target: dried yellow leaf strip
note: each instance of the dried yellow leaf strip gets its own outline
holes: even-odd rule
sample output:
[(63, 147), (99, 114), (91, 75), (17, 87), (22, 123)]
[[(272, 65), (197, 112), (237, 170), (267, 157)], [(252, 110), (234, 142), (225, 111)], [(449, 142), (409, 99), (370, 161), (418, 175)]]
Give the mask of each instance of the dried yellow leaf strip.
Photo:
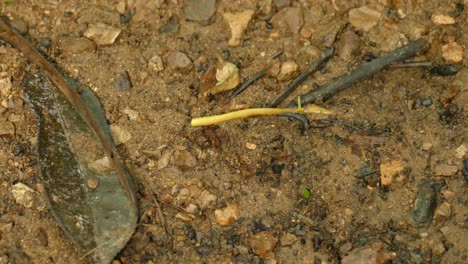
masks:
[(210, 116), (197, 118), (192, 119), (191, 124), (192, 127), (205, 126), (212, 125), (232, 120), (246, 118), (254, 116), (266, 116), (277, 115), (285, 113), (290, 113), (321, 114), (332, 114), (332, 112), (323, 108), (319, 107), (315, 105), (308, 105), (304, 108), (254, 108), (241, 110), (219, 115)]

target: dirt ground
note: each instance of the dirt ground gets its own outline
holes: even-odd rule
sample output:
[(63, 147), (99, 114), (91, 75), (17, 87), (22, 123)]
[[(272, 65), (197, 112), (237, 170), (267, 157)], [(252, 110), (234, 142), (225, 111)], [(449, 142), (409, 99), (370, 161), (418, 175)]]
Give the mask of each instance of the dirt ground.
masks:
[[(262, 0), (216, 1), (214, 13), (197, 20), (187, 7), (189, 0), (173, 0), (145, 1), (12, 0), (2, 1), (1, 14), (13, 19), (17, 28), (28, 34), (32, 42), (66, 72), (92, 88), (100, 100), (115, 134), (123, 142), (117, 147), (137, 182), (141, 220), (134, 237), (112, 263), (468, 263), (467, 125), (468, 95), (467, 45), (468, 41), (468, 1), (456, 0), (296, 1)], [(37, 165), (37, 118), (30, 110), (22, 94), (21, 81), (27, 74), (38, 70), (18, 50), (0, 41), (0, 102), (0, 263), (91, 263), (61, 231), (48, 210)], [(227, 99), (231, 92), (208, 96), (201, 94), (200, 88), (208, 78), (206, 72), (226, 60), (238, 66), (242, 80), (265, 68), (277, 66), (284, 62), (295, 62), (301, 71), (317, 57), (317, 51), (334, 45), (338, 51), (323, 68), (307, 80), (286, 102), (309, 90), (314, 84), (323, 85), (367, 60), (380, 56), (418, 37), (426, 38), (432, 47), (414, 59), (440, 65), (452, 65), (459, 73), (441, 77), (427, 67), (390, 68), (356, 84), (320, 105), (336, 113), (335, 117), (309, 116), (310, 126), (307, 130), (298, 120), (282, 117), (248, 118), (200, 128), (190, 127), (190, 118), (223, 113), (241, 108), (267, 106), (291, 80), (268, 74), (232, 100)], [(229, 45), (231, 30), (223, 15), (246, 10), (255, 11), (237, 45)], [(122, 31), (111, 45), (99, 45), (83, 37), (89, 26), (101, 22)], [(364, 30), (350, 22), (349, 11), (366, 4), (380, 13), (380, 18), (370, 29)], [(458, 43), (466, 55), (457, 61), (442, 52), (447, 43)], [(13, 191), (19, 183), (26, 185), (33, 198), (30, 202), (18, 200)], [(342, 35), (353, 32), (352, 52), (347, 54)], [(433, 15), (445, 15), (456, 20), (453, 24), (435, 23)], [(294, 8), (302, 18), (277, 14)], [(227, 207), (235, 212), (225, 223), (219, 218), (228, 214)], [(172, 60), (174, 52), (191, 60)], [(276, 59), (268, 58), (279, 50), (284, 52)], [(198, 7), (211, 1), (198, 1)]]

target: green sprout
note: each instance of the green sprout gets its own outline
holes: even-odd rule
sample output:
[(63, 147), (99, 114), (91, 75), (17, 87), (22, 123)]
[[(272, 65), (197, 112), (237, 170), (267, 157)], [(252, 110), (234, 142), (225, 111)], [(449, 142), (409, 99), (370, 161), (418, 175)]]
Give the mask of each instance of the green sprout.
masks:
[(307, 188), (303, 188), (301, 191), (301, 193), (304, 199), (308, 200), (309, 198), (310, 200), (311, 195), (311, 191)]

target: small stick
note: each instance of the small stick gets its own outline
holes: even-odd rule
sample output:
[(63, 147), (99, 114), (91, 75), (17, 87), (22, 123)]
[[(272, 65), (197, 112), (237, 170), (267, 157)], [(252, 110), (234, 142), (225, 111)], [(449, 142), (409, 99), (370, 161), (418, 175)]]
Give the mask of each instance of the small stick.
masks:
[[(302, 100), (304, 104), (314, 103), (320, 99), (324, 101), (328, 99), (333, 95), (349, 87), (355, 82), (371, 76), (380, 71), (392, 63), (413, 56), (426, 46), (427, 41), (423, 39), (419, 39), (409, 43), (391, 52), (386, 56), (375, 59), (370, 62), (362, 64), (361, 66), (349, 73), (341, 76), (336, 81), (309, 92), (302, 96)], [(288, 106), (293, 108), (297, 102), (291, 101)]]
[(303, 113), (310, 114), (308, 113), (327, 114), (332, 114), (332, 112), (323, 108), (313, 105), (309, 105), (304, 108), (254, 108), (241, 110), (219, 115), (210, 116), (197, 118), (192, 119), (191, 124), (192, 127), (205, 126), (211, 125), (227, 121), (255, 116), (265, 116), (278, 115), (286, 113)]
[(390, 65), (391, 68), (404, 68), (421, 67), (430, 67), (432, 66), (432, 62), (430, 61), (411, 61), (407, 62), (397, 63)]
[(263, 77), (268, 73), (264, 70), (263, 70), (259, 72), (258, 72), (254, 75), (250, 77), (241, 84), (233, 93), (228, 99), (231, 100), (241, 93), (249, 86), (254, 82)]
[[(238, 87), (233, 93), (232, 95), (227, 98), (230, 100), (231, 100), (241, 93), (249, 86), (254, 82), (265, 76), (267, 74), (266, 70), (261, 70), (252, 76), (248, 78), (240, 85)], [(283, 52), (284, 51), (279, 51), (277, 52), (276, 52), (269, 57), (268, 60), (271, 60), (276, 58), (280, 56)]]
[(326, 49), (323, 53), (322, 53), (320, 58), (314, 61), (309, 65), (307, 69), (302, 72), (290, 85), (285, 87), (273, 102), (270, 107), (277, 107), (280, 103), (284, 101), (288, 95), (289, 95), (303, 82), (322, 65), (334, 54), (334, 47)]

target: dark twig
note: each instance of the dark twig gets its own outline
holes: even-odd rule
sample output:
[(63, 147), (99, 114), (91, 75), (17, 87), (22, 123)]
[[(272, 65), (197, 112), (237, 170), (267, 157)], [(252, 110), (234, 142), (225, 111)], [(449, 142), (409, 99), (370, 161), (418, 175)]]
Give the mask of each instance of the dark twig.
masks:
[[(252, 84), (252, 83), (265, 76), (267, 73), (265, 69), (263, 69), (252, 76), (247, 78), (243, 83), (238, 86), (231, 96), (228, 97), (229, 100), (231, 100), (241, 93)], [(277, 51), (269, 57), (268, 58), (267, 60), (271, 60), (275, 59), (284, 53), (282, 52), (284, 51)]]
[(290, 85), (284, 88), (271, 105), (271, 107), (277, 107), (280, 103), (284, 101), (288, 95), (289, 95), (303, 82), (322, 65), (334, 54), (334, 49), (333, 47), (325, 50), (322, 54), (320, 58), (314, 61), (309, 65), (307, 69), (302, 72)]
[(390, 65), (391, 68), (405, 68), (422, 67), (430, 67), (432, 66), (432, 62), (430, 61), (408, 61), (410, 62), (395, 63)]
[(284, 113), (279, 115), (280, 116), (293, 118), (301, 122), (306, 130), (307, 129), (309, 128), (309, 123), (307, 119), (304, 115), (297, 113)]
[(241, 84), (233, 93), (228, 99), (231, 100), (241, 93), (249, 86), (254, 82), (263, 77), (267, 74), (265, 70), (263, 70), (250, 77)]
[[(375, 59), (370, 62), (362, 64), (362, 65), (348, 74), (339, 77), (336, 81), (309, 92), (302, 96), (302, 103), (305, 104), (313, 103), (320, 100), (324, 101), (328, 99), (333, 95), (345, 89), (353, 84), (353, 83), (371, 76), (376, 73), (382, 70), (390, 64), (413, 56), (426, 46), (427, 41), (423, 39), (419, 39), (401, 47), (391, 52), (387, 55), (383, 57)], [(294, 100), (287, 106), (292, 107), (296, 107), (296, 101)]]

